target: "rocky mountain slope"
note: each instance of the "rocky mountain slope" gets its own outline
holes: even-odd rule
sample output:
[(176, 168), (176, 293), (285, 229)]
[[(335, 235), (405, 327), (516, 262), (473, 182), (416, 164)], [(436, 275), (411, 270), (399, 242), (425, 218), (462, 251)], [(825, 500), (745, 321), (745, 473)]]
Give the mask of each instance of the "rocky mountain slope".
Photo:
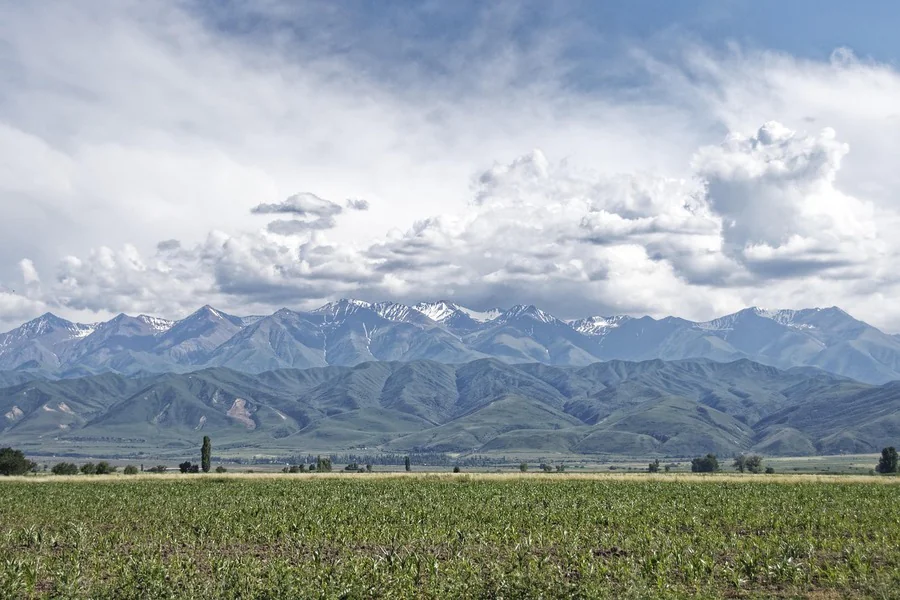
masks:
[(511, 364), (536, 362), (560, 366), (585, 366), (599, 361), (706, 358), (724, 363), (744, 358), (783, 369), (800, 366), (811, 366), (869, 383), (881, 383), (900, 378), (900, 340), (854, 318), (838, 308), (773, 311), (751, 308), (704, 323), (675, 318), (589, 317), (565, 322), (534, 306), (515, 306), (506, 310), (475, 311), (446, 301), (408, 305), (342, 300), (308, 312), (283, 309), (263, 317), (236, 317), (206, 306), (177, 322), (146, 316), (118, 316), (108, 322), (88, 325), (72, 323), (48, 313), (0, 336), (0, 371), (35, 373), (43, 377), (72, 377), (109, 372), (127, 374), (182, 372), (217, 366), (254, 373), (281, 368), (307, 368), (323, 366), (351, 366), (366, 362), (431, 360), (454, 365), (482, 358), (495, 358)]
[(189, 452), (203, 435), (212, 435), (217, 451), (285, 455), (308, 452), (346, 450), (409, 452), (518, 452), (690, 456), (711, 451), (724, 455), (750, 450), (771, 455), (872, 452), (895, 443), (900, 432), (900, 391), (896, 382), (874, 387), (808, 367), (782, 370), (743, 359), (726, 364), (704, 359), (669, 361), (612, 361), (581, 367), (564, 367), (535, 363), (513, 365), (493, 358), (452, 365), (429, 360), (365, 362), (351, 367), (328, 366), (305, 369), (279, 369), (253, 374), (217, 367), (182, 374), (170, 373), (132, 377), (112, 373), (51, 381), (40, 379), (9, 382), (0, 391), (0, 440), (31, 452), (101, 456)]

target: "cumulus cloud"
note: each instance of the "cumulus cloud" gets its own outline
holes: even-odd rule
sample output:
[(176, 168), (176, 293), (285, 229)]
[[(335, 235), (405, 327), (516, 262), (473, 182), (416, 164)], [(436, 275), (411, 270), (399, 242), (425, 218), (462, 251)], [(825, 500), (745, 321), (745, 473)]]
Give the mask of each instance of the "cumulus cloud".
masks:
[(300, 216), (325, 217), (332, 217), (341, 213), (342, 209), (340, 205), (312, 194), (304, 192), (291, 196), (279, 203), (263, 203), (252, 208), (251, 212), (257, 214), (292, 214)]
[[(438, 69), (386, 69), (364, 61), (368, 40), (354, 38), (353, 48), (306, 5), (303, 22), (324, 24), (299, 36), (242, 38), (179, 3), (123, 3), (73, 8), (63, 4), (23, 4), (7, 10), (0, 25), (15, 86), (1, 86), (0, 193), (7, 202), (0, 225), (0, 321), (14, 326), (24, 313), (50, 308), (68, 315), (149, 312), (176, 318), (209, 301), (233, 312), (260, 312), (287, 305), (305, 308), (339, 296), (407, 300), (448, 296), (478, 308), (532, 301), (563, 317), (620, 312), (707, 318), (750, 305), (794, 307), (835, 304), (889, 329), (900, 330), (900, 311), (892, 300), (900, 290), (893, 266), (900, 249), (891, 233), (900, 223), (900, 173), (890, 161), (900, 150), (900, 76), (892, 66), (859, 60), (848, 51), (818, 62), (770, 52), (718, 51), (682, 44), (661, 58), (638, 49), (616, 67), (633, 76), (637, 90), (573, 85), (563, 81), (566, 38), (546, 34), (525, 47), (504, 43), (491, 24), (459, 43), (465, 62), (435, 53)], [(292, 31), (266, 3), (257, 17), (277, 31)], [(256, 224), (246, 217), (251, 212), (276, 220)]]
[(28, 286), (40, 284), (40, 278), (32, 260), (26, 258), (19, 262), (19, 266), (22, 273), (22, 277), (25, 285)]
[(267, 230), (272, 233), (287, 236), (300, 234), (315, 230), (333, 229), (336, 225), (336, 221), (332, 217), (328, 216), (309, 221), (284, 219), (276, 220), (268, 223)]
[(346, 200), (346, 207), (351, 210), (362, 211), (368, 211), (370, 207), (370, 204), (368, 200), (360, 198), (350, 198)]
[(749, 136), (730, 134), (722, 144), (699, 148), (692, 161), (695, 177), (673, 178), (650, 174), (607, 174), (552, 161), (537, 149), (504, 165), (498, 163), (473, 177), (472, 197), (464, 210), (417, 221), (407, 231), (396, 231), (374, 244), (360, 247), (327, 239), (324, 232), (336, 226), (328, 203), (313, 195), (293, 196), (275, 208), (257, 212), (315, 215), (315, 219), (283, 219), (270, 222), (264, 232), (211, 233), (205, 242), (188, 249), (170, 240), (158, 244), (155, 256), (144, 258), (133, 245), (116, 252), (103, 246), (83, 260), (71, 256), (60, 263), (54, 295), (66, 306), (87, 310), (133, 307), (169, 312), (206, 298), (228, 307), (293, 305), (305, 308), (337, 295), (412, 301), (425, 297), (448, 297), (480, 307), (507, 303), (510, 297), (547, 306), (565, 316), (620, 312), (674, 313), (696, 318), (724, 311), (731, 297), (754, 293), (769, 281), (823, 276), (853, 280), (872, 275), (858, 256), (875, 251), (876, 232), (866, 203), (838, 192), (833, 185), (846, 149), (831, 132), (803, 135), (771, 122)]
[(173, 251), (181, 248), (181, 244), (179, 240), (171, 239), (158, 242), (156, 246), (157, 250), (161, 252)]

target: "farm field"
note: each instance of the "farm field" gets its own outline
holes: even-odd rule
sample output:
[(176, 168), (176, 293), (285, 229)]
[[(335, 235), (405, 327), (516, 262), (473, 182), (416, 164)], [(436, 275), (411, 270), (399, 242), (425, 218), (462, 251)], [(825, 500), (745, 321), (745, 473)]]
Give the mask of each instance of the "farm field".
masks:
[(317, 475), (176, 475), (6, 479), (0, 483), (0, 598), (370, 598), (513, 598), (780, 597), (791, 598), (900, 597), (900, 478), (789, 476), (591, 475)]

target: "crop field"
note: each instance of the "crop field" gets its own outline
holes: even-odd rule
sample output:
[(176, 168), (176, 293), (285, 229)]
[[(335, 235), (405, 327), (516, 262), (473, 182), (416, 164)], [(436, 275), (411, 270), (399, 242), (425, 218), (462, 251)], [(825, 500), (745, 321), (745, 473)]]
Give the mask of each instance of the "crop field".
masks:
[(723, 597), (900, 598), (900, 487), (897, 479), (856, 478), (536, 475), (494, 476), (455, 475), (136, 476), (8, 479), (0, 482), (0, 598), (534, 598), (640, 598)]

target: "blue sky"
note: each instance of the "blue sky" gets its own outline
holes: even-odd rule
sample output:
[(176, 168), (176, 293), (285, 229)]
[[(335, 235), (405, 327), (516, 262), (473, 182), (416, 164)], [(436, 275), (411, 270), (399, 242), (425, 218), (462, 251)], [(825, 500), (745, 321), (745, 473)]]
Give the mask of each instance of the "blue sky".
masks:
[(587, 70), (592, 60), (615, 58), (636, 43), (661, 49), (678, 38), (694, 40), (718, 49), (734, 43), (743, 47), (781, 51), (799, 57), (823, 60), (839, 47), (852, 48), (858, 57), (895, 64), (900, 47), (896, 37), (896, 25), (900, 20), (900, 4), (881, 0), (854, 6), (838, 1), (800, 0), (785, 2), (770, 0), (698, 0), (684, 3), (670, 0), (634, 0), (627, 2), (602, 2), (582, 0), (559, 2), (481, 2), (474, 0), (450, 2), (412, 2), (402, 0), (292, 3), (276, 11), (231, 4), (231, 10), (223, 10), (221, 1), (195, 5), (199, 15), (224, 34), (246, 36), (253, 43), (272, 44), (274, 31), (302, 38), (329, 30), (342, 34), (333, 37), (331, 51), (348, 53), (358, 60), (373, 62), (386, 69), (399, 62), (420, 61), (427, 65), (441, 63), (440, 55), (469, 40), (474, 30), (489, 23), (503, 28), (492, 42), (526, 45), (549, 30), (557, 29), (572, 35), (567, 41), (566, 56)]
[(0, 199), (0, 325), (11, 325), (48, 310), (87, 322), (123, 311), (177, 318), (207, 303), (237, 314), (312, 307), (339, 297), (412, 302), (447, 298), (478, 309), (532, 302), (563, 318), (620, 313), (707, 319), (755, 304), (773, 309), (837, 305), (890, 331), (900, 331), (900, 279), (893, 274), (900, 247), (892, 232), (900, 223), (900, 174), (893, 165), (900, 148), (900, 82), (895, 3), (697, 1), (693, 2), (254, 2), (90, 0), (81, 4), (0, 2)]

